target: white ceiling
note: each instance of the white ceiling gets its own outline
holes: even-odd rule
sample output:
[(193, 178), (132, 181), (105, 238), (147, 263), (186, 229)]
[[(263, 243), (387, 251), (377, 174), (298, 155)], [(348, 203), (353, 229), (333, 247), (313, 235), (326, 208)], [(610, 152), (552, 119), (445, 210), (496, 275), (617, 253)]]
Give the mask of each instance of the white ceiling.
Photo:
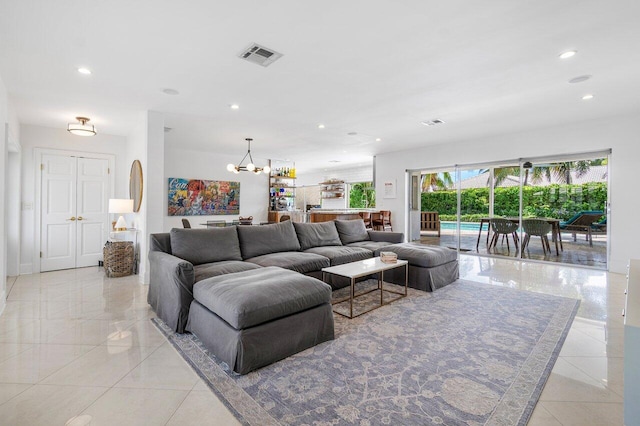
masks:
[[(279, 0), (271, 1), (151, 0), (0, 0), (0, 73), (22, 123), (62, 128), (77, 115), (88, 115), (100, 133), (128, 135), (140, 109), (166, 113), (167, 143), (181, 147), (242, 155), (246, 150), (245, 137), (254, 137), (252, 151), (257, 158), (294, 158), (300, 171), (367, 162), (377, 153), (583, 120), (640, 110), (640, 4), (637, 0), (606, 2), (592, 0), (484, 1), (320, 1)], [(253, 41), (285, 55), (267, 69), (240, 59), (236, 56)], [(567, 84), (569, 78), (585, 74), (594, 75), (587, 83)], [(557, 54), (569, 49), (579, 50), (575, 57), (561, 61)], [(426, 128), (420, 121), (441, 118), (446, 124)], [(75, 71), (80, 65), (92, 69), (92, 76), (83, 76)], [(179, 90), (177, 97), (163, 94), (163, 87)], [(586, 92), (596, 95), (591, 101), (580, 100)], [(241, 106), (236, 112), (228, 107), (234, 102)]]

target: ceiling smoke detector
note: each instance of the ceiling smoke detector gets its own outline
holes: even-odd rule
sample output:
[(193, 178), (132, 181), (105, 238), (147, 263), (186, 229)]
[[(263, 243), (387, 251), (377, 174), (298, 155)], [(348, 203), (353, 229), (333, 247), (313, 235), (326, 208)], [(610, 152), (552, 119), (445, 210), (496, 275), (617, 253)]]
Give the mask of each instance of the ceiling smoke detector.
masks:
[(238, 55), (240, 58), (259, 65), (266, 67), (273, 63), (278, 59), (284, 55), (277, 52), (272, 49), (267, 48), (263, 46), (254, 43), (244, 50)]
[(439, 124), (443, 124), (446, 123), (442, 120), (438, 119), (435, 119), (431, 120), (425, 120), (420, 123), (426, 126), (434, 126)]

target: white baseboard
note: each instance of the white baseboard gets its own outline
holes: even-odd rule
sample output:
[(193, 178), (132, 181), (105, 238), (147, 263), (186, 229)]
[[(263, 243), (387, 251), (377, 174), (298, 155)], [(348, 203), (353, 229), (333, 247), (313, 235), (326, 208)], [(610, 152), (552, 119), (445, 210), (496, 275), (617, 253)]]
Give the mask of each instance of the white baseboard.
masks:
[(21, 264), (20, 267), (20, 275), (25, 275), (32, 274), (33, 272), (33, 264), (29, 263), (27, 264)]
[(1, 317), (3, 313), (6, 306), (6, 299), (7, 295), (6, 294), (6, 290), (3, 290), (0, 294), (0, 315)]

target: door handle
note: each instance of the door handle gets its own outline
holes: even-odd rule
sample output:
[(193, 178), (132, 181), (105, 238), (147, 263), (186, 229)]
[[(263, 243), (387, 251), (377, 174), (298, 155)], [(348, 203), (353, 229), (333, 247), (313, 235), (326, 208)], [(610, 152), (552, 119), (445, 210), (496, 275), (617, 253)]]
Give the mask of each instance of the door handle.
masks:
[(72, 217), (67, 220), (74, 221), (76, 220), (76, 217)]
[(77, 220), (82, 221), (83, 219), (82, 215), (81, 217), (80, 215), (77, 219)]

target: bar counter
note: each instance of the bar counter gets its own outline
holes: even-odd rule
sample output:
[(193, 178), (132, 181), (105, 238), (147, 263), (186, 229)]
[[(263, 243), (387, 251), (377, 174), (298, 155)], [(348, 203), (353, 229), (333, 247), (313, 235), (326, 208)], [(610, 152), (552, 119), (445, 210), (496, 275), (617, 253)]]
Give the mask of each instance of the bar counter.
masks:
[(309, 221), (312, 223), (325, 222), (337, 219), (340, 220), (346, 220), (359, 219), (360, 217), (359, 212), (376, 212), (379, 210), (371, 209), (329, 209), (325, 210), (321, 209), (312, 209), (309, 213)]

